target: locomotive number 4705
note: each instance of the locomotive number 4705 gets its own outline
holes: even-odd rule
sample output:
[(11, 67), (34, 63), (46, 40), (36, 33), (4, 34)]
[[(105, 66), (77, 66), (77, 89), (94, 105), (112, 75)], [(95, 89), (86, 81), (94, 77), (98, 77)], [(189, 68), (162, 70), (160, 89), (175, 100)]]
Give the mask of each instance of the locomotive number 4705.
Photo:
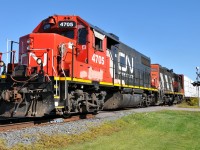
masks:
[(96, 63), (103, 65), (104, 65), (104, 57), (101, 56), (96, 54), (93, 54), (92, 59), (93, 62)]
[(73, 21), (60, 21), (59, 23), (59, 27), (62, 28), (72, 28), (76, 26), (76, 23)]

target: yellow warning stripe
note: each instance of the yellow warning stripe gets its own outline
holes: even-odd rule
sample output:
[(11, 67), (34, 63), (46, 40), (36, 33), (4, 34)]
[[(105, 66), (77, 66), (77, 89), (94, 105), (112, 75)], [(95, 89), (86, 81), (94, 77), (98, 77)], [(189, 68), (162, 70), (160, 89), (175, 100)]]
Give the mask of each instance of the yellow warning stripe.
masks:
[(113, 86), (113, 83), (105, 82), (101, 82), (98, 84), (105, 85)]
[(57, 106), (54, 108), (64, 108), (64, 106)]
[(124, 85), (119, 84), (115, 84), (113, 85), (113, 83), (105, 82), (100, 82), (100, 84), (105, 85), (118, 86), (121, 87), (119, 86), (130, 88), (134, 88), (141, 89), (154, 91), (158, 91), (158, 90), (154, 88), (150, 88), (138, 86), (128, 85), (126, 85), (122, 84)]
[(87, 80), (83, 79), (73, 78), (73, 81), (81, 82), (88, 83), (92, 83), (92, 81), (91, 80)]
[(61, 96), (54, 95), (54, 98), (59, 99), (60, 97)]
[(1, 75), (1, 78), (6, 78), (6, 75)]
[(185, 95), (183, 93), (175, 92), (175, 94), (180, 95)]
[(59, 80), (61, 78), (59, 77), (54, 77), (54, 80)]
[(158, 90), (154, 88), (150, 88), (138, 86), (128, 85), (126, 85), (122, 84), (124, 85), (119, 84), (115, 84), (113, 85), (113, 83), (104, 82), (100, 82), (100, 84), (105, 85), (120, 86), (130, 88), (134, 88), (141, 89), (154, 91), (158, 91)]
[(92, 83), (92, 81), (90, 80), (83, 79), (77, 78), (73, 78), (73, 79), (70, 77), (54, 77), (54, 80), (66, 81), (64, 80), (71, 81), (79, 82), (88, 83)]
[(177, 92), (163, 92), (166, 94), (172, 94), (183, 95), (183, 93)]
[[(131, 88), (143, 89), (145, 90), (158, 91), (158, 90), (154, 88), (150, 88), (138, 86), (128, 85), (122, 84), (124, 85), (114, 83), (116, 84), (112, 85), (114, 84), (110, 82), (99, 82), (100, 85), (115, 86)], [(71, 77), (54, 77), (54, 80), (58, 80), (63, 81), (68, 80), (66, 81), (77, 81), (75, 82), (90, 83), (91, 85), (92, 81), (90, 80), (83, 79), (77, 78), (73, 78), (73, 80), (72, 79)]]

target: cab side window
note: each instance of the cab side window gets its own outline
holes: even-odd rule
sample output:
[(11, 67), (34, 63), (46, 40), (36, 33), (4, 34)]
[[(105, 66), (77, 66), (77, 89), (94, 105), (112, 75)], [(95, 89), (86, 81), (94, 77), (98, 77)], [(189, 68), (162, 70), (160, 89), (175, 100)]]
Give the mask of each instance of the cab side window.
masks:
[(82, 45), (86, 45), (87, 39), (87, 35), (88, 33), (86, 28), (84, 26), (83, 28), (79, 28), (78, 31), (78, 43)]
[(98, 50), (104, 50), (102, 48), (103, 46), (102, 45), (103, 41), (100, 39), (96, 37), (95, 38), (95, 49)]
[(103, 51), (103, 41), (105, 37), (105, 35), (104, 35), (98, 31), (97, 31), (93, 29), (94, 35), (94, 45), (93, 45), (96, 50)]

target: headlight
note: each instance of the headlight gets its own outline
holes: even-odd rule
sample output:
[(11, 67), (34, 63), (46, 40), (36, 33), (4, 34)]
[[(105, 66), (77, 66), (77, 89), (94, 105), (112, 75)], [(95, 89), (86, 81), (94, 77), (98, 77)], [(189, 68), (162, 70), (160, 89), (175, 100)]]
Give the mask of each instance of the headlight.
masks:
[(39, 57), (37, 60), (37, 64), (40, 65), (42, 64), (42, 61)]
[(33, 40), (34, 39), (30, 38), (29, 39), (28, 38), (26, 42), (27, 44), (27, 50), (29, 50), (33, 48)]
[(31, 40), (29, 38), (27, 41), (27, 44), (30, 44), (31, 42)]
[(2, 61), (0, 61), (0, 67), (3, 67), (4, 66), (4, 62)]

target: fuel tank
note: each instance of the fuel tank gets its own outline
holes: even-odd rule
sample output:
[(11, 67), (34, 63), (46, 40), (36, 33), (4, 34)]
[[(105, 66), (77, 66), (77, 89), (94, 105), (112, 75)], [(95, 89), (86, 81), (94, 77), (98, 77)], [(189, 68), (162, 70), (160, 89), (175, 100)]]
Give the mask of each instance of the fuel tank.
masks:
[(122, 94), (119, 92), (118, 92), (111, 95), (107, 94), (109, 95), (106, 100), (104, 104), (104, 105), (103, 109), (105, 110), (118, 109), (130, 107), (137, 107), (140, 103), (141, 101), (142, 103), (142, 95), (140, 94), (128, 94), (124, 93)]

